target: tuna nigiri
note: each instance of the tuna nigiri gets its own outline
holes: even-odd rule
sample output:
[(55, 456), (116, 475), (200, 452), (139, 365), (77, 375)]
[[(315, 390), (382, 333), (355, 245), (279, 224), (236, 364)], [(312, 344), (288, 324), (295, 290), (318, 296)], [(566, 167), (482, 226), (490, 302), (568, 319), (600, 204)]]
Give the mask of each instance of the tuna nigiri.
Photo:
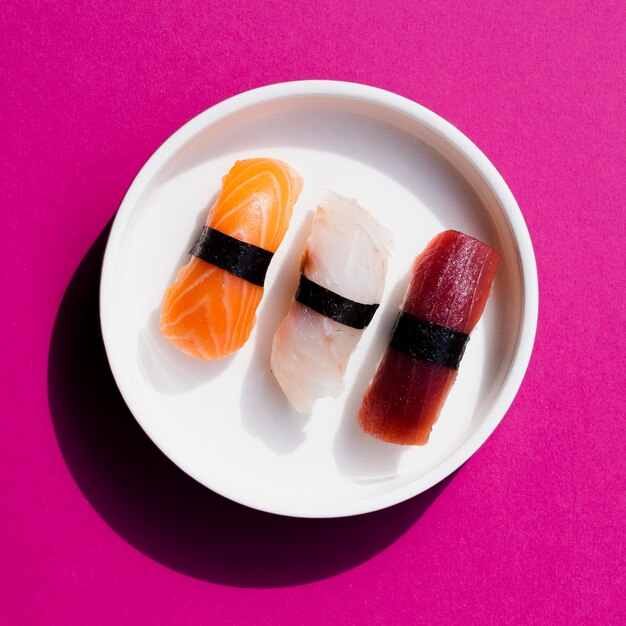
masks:
[(431, 431), (457, 375), (457, 370), (469, 335), (483, 313), (500, 258), (498, 253), (482, 242), (456, 231), (446, 231), (435, 237), (414, 263), (411, 280), (400, 315), (393, 332), (390, 343), (364, 396), (357, 420), (365, 432), (385, 441), (400, 444), (424, 445), (428, 441)]
[(199, 359), (219, 359), (241, 348), (247, 340), (256, 322), (256, 310), (262, 298), (264, 277), (273, 253), (278, 249), (288, 227), (294, 205), (302, 188), (302, 178), (284, 162), (267, 158), (255, 158), (236, 162), (224, 178), (221, 193), (209, 213), (205, 228), (191, 252), (193, 258), (179, 271), (174, 283), (166, 290), (161, 311), (160, 328), (164, 336), (182, 352)]
[(301, 262), (300, 285), (286, 317), (279, 327), (274, 337), (271, 356), (271, 369), (291, 404), (300, 412), (308, 412), (316, 399), (325, 396), (337, 397), (344, 387), (343, 378), (350, 356), (377, 308), (384, 289), (387, 261), (391, 240), (390, 234), (354, 200), (331, 192), (324, 192), (316, 212), (312, 228)]

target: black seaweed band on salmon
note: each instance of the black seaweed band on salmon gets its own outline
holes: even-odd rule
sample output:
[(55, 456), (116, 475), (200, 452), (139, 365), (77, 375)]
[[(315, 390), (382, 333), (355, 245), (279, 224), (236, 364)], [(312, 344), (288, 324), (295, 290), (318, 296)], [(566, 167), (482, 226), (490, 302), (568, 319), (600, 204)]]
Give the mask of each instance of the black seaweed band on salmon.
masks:
[(263, 287), (267, 270), (273, 257), (273, 253), (254, 245), (242, 241), (209, 227), (204, 227), (198, 239), (190, 251), (191, 255), (201, 259), (253, 284)]
[(457, 370), (465, 350), (469, 335), (432, 322), (421, 319), (403, 310), (399, 316), (391, 336), (390, 345), (414, 357), (449, 368)]
[(368, 326), (380, 304), (362, 304), (339, 295), (311, 281), (301, 273), (299, 286), (295, 296), (295, 300), (324, 316), (347, 326), (357, 329), (363, 329)]

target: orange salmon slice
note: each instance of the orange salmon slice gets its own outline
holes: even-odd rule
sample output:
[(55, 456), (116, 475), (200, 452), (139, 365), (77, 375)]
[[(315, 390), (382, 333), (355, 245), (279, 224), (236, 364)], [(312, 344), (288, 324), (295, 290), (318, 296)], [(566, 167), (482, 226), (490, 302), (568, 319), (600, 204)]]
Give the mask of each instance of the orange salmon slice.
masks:
[[(193, 258), (180, 270), (173, 284), (166, 290), (161, 311), (160, 328), (164, 336), (181, 351), (195, 358), (207, 360), (219, 359), (238, 350), (246, 343), (256, 322), (256, 311), (263, 294), (263, 287), (249, 282), (197, 257)], [(222, 190), (207, 219), (207, 226), (246, 243), (251, 244), (273, 253), (277, 250), (287, 230), (294, 207), (302, 188), (302, 178), (284, 162), (267, 158), (255, 158), (237, 161), (222, 181)]]

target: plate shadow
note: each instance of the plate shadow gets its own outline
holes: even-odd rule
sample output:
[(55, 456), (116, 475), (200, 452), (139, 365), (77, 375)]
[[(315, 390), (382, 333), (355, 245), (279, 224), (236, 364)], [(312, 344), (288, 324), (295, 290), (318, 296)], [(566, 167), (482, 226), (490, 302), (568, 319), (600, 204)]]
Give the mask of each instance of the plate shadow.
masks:
[(98, 296), (101, 264), (110, 224), (101, 233), (79, 265), (66, 290), (52, 332), (48, 362), (48, 399), (55, 432), (67, 467), (83, 494), (106, 523), (127, 542), (154, 560), (172, 569), (202, 580), (233, 586), (266, 588), (295, 585), (322, 579), (347, 570), (371, 558), (394, 542), (416, 523), (451, 480), (454, 474), (428, 491), (406, 502), (378, 512), (354, 517), (323, 520), (290, 518), (260, 512), (232, 502), (207, 489), (182, 472), (160, 452), (138, 425), (121, 397), (106, 359), (99, 323)]

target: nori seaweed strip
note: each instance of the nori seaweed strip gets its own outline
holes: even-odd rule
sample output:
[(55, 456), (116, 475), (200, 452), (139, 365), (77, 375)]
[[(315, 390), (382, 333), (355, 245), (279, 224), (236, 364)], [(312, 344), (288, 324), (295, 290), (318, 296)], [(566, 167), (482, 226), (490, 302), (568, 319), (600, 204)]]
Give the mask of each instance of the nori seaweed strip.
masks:
[(403, 310), (399, 316), (391, 336), (390, 345), (414, 357), (457, 370), (464, 352), (469, 335), (419, 318)]
[(380, 304), (362, 304), (343, 297), (311, 281), (301, 273), (299, 286), (294, 299), (324, 316), (350, 327), (358, 329), (363, 329), (368, 326)]
[(254, 245), (239, 240), (209, 227), (204, 227), (198, 239), (191, 250), (190, 254), (222, 269), (253, 284), (263, 287), (267, 270), (272, 259), (273, 253)]

